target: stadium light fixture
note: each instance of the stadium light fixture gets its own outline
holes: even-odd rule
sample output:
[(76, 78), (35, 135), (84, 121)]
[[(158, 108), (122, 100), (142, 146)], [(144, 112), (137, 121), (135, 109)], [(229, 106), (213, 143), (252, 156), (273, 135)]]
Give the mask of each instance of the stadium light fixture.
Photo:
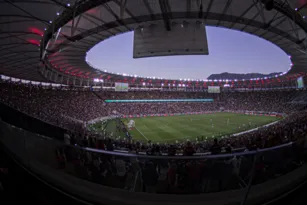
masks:
[(70, 3), (67, 3), (67, 6), (70, 7)]

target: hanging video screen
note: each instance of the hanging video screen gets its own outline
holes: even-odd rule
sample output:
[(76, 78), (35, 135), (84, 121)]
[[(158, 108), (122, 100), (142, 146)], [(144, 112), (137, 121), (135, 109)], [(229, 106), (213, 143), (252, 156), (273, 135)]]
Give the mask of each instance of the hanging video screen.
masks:
[(218, 86), (208, 86), (208, 93), (220, 93), (220, 87)]
[(129, 87), (128, 83), (122, 83), (116, 82), (115, 85), (115, 91), (122, 92), (128, 92)]

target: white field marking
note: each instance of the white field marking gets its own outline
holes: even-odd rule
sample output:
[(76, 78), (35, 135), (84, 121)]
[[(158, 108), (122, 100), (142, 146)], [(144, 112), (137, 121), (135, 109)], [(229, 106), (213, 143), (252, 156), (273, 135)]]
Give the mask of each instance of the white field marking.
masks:
[(142, 133), (149, 134), (156, 133), (154, 134), (159, 133), (165, 133), (165, 131), (164, 131), (158, 130), (160, 131), (147, 131)]
[(160, 141), (162, 142), (173, 141), (180, 140), (193, 139), (191, 136), (180, 136), (182, 137), (170, 138), (161, 138)]
[(161, 127), (168, 129), (169, 128), (168, 124), (165, 124)]
[(257, 127), (252, 129), (247, 130), (242, 132), (236, 133), (232, 135), (231, 136), (231, 137), (238, 136), (242, 134), (248, 133), (259, 129), (261, 128), (270, 126), (275, 124), (279, 122), (279, 120), (273, 122), (272, 123), (266, 124), (262, 126)]
[(199, 121), (203, 119), (199, 119), (195, 118), (197, 119), (190, 118), (191, 121)]
[(183, 137), (179, 137), (177, 138), (184, 139), (189, 139), (193, 137), (191, 136), (181, 136)]
[(148, 142), (149, 139), (136, 127), (135, 128)]
[(164, 124), (160, 125), (161, 124), (156, 124), (156, 127), (163, 129), (164, 129), (167, 128), (165, 129), (169, 128), (168, 124)]

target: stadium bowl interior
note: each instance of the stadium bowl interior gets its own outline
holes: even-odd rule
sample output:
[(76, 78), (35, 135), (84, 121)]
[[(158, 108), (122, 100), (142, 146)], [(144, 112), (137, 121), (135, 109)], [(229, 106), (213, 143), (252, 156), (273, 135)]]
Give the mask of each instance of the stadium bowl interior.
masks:
[[(52, 188), (81, 203), (108, 204), (200, 204), (205, 202), (212, 204), (268, 204), (292, 191), (306, 181), (306, 142), (307, 122), (306, 63), (307, 1), (258, 0), (222, 0), (218, 1), (186, 0), (110, 0), (100, 1), (84, 0), (80, 1), (68, 0), (13, 1), (5, 0), (0, 2), (0, 56), (1, 91), (0, 106), (1, 147), (18, 164)], [(187, 49), (170, 43), (158, 48), (157, 42), (162, 41), (161, 32), (168, 31), (172, 37), (181, 38), (183, 42), (191, 40), (180, 34), (178, 27), (188, 30), (192, 26), (202, 27), (206, 25), (223, 27), (249, 33), (272, 42), (290, 56), (291, 63), (287, 72), (265, 78), (189, 80), (159, 79), (117, 74), (93, 68), (86, 60), (86, 53), (99, 42), (128, 31), (135, 31), (140, 35), (153, 29), (161, 35), (143, 40), (135, 37), (135, 58), (155, 56), (208, 54), (206, 38), (200, 38), (206, 46), (201, 48), (193, 44)]]

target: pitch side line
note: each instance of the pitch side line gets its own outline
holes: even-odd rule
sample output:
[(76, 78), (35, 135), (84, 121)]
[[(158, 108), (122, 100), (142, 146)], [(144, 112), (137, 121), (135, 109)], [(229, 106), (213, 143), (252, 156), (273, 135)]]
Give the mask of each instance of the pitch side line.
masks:
[(135, 129), (148, 141), (149, 139), (138, 129), (135, 125)]

